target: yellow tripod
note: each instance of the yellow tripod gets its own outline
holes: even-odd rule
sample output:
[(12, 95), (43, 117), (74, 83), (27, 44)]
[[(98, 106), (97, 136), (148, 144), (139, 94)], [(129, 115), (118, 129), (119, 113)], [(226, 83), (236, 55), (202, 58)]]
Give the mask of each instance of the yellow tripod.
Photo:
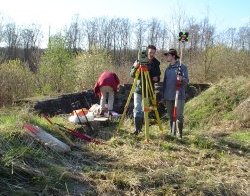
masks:
[[(145, 141), (149, 143), (149, 124), (148, 113), (152, 110), (154, 110), (157, 122), (160, 130), (163, 131), (157, 107), (156, 95), (155, 95), (149, 72), (147, 65), (141, 64), (140, 64), (136, 72), (133, 84), (129, 95), (126, 104), (122, 115), (118, 125), (118, 129), (117, 130), (119, 131), (123, 123), (131, 99), (136, 87), (137, 81), (139, 77), (139, 75), (141, 76), (142, 92), (142, 103), (144, 115), (145, 127)], [(151, 108), (150, 104), (151, 102), (152, 106)]]

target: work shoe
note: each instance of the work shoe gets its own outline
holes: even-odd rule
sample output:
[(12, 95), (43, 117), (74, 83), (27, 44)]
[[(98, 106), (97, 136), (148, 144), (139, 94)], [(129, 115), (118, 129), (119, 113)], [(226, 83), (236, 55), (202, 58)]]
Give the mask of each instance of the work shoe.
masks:
[(130, 135), (134, 135), (136, 136), (141, 132), (137, 130), (136, 130)]
[(103, 116), (101, 117), (106, 116), (104, 115), (108, 112), (107, 108), (103, 108), (102, 110), (101, 108), (100, 116)]
[(177, 123), (176, 121), (175, 128), (173, 131), (172, 128), (174, 122), (170, 121), (170, 134), (174, 134), (172, 135), (176, 136), (177, 124)]
[(143, 118), (137, 117), (134, 118), (135, 132), (134, 130), (133, 135), (137, 135), (141, 132), (143, 124)]
[(112, 112), (114, 111), (110, 110), (109, 110), (107, 114), (108, 114), (109, 117), (112, 117), (113, 116)]
[(177, 124), (180, 138), (182, 138), (183, 132), (183, 122), (179, 122), (178, 120)]

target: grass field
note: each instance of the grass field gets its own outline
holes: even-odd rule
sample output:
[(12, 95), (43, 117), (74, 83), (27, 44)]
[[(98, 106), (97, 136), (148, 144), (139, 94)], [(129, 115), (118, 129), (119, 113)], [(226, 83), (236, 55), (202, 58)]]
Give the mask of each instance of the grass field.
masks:
[[(132, 120), (127, 119), (122, 130), (115, 135), (117, 122), (110, 123), (109, 126), (100, 127), (96, 137), (105, 141), (107, 145), (86, 144), (66, 134), (79, 147), (66, 154), (61, 154), (54, 152), (30, 138), (22, 128), (26, 121), (40, 126), (61, 140), (65, 141), (44, 119), (32, 113), (25, 107), (0, 108), (0, 195), (250, 195), (250, 125), (249, 111), (250, 79), (240, 78), (236, 80), (228, 79), (214, 85), (199, 96), (187, 103), (185, 112), (186, 122), (183, 139), (181, 140), (169, 135), (168, 122), (163, 120), (164, 131), (162, 134), (156, 125), (150, 126), (150, 143), (145, 143), (143, 132), (137, 138), (129, 134), (133, 129)], [(74, 126), (67, 122), (63, 116), (58, 116), (51, 119), (55, 122), (69, 126)]]

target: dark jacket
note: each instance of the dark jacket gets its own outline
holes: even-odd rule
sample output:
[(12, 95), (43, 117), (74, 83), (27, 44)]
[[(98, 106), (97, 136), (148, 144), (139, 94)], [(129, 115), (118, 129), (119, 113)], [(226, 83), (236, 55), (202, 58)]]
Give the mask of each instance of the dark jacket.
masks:
[[(165, 100), (175, 100), (176, 90), (176, 83), (177, 77), (176, 75), (178, 66), (180, 63), (179, 61), (175, 61), (177, 62), (173, 65), (169, 65), (168, 67), (165, 71), (163, 83), (163, 95)], [(185, 88), (189, 81), (188, 72), (187, 68), (185, 65), (181, 64), (181, 70), (183, 79), (181, 85), (179, 92), (179, 95), (178, 99), (181, 100), (185, 100), (186, 98), (185, 92)]]
[[(156, 83), (160, 81), (160, 77), (161, 73), (160, 68), (160, 62), (155, 58), (153, 58), (151, 62), (147, 65), (149, 70), (149, 73), (151, 80), (152, 84)], [(140, 74), (139, 76), (136, 87), (135, 92), (141, 94), (141, 79)], [(135, 68), (133, 65), (130, 72), (130, 76), (134, 78), (135, 78), (135, 74), (138, 68)], [(152, 80), (153, 77), (158, 77), (158, 80), (156, 82)]]

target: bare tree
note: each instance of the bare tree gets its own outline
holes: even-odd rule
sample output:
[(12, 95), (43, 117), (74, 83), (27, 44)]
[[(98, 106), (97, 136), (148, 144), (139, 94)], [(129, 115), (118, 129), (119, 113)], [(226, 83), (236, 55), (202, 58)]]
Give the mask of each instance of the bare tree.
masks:
[(16, 59), (17, 57), (17, 49), (20, 44), (20, 33), (19, 29), (14, 22), (11, 22), (6, 25), (4, 30), (4, 34), (3, 38), (7, 46), (7, 59)]
[(120, 25), (119, 30), (118, 32), (120, 36), (121, 48), (123, 50), (126, 52), (128, 50), (130, 42), (131, 30), (131, 24), (128, 18), (124, 18), (120, 20)]
[(148, 24), (148, 29), (147, 27), (148, 31), (147, 30), (148, 34), (148, 43), (155, 45), (157, 45), (159, 40), (161, 28), (161, 24), (159, 20), (155, 18), (152, 18)]
[(168, 37), (170, 38), (169, 42), (170, 40), (169, 46), (175, 48), (179, 48), (180, 46), (178, 42), (178, 35), (180, 31), (184, 31), (186, 29), (187, 17), (184, 9), (179, 4), (178, 6), (175, 10), (174, 8), (167, 27), (168, 33), (172, 36)]
[(160, 32), (159, 38), (160, 40), (159, 46), (161, 50), (165, 50), (168, 44), (169, 35), (167, 29), (166, 24), (165, 24), (161, 27)]
[(226, 41), (230, 48), (234, 48), (236, 43), (235, 44), (236, 38), (236, 28), (230, 28), (224, 33), (228, 36), (226, 36)]
[(33, 24), (28, 27), (21, 29), (20, 38), (20, 43), (23, 45), (21, 45), (24, 51), (24, 61), (28, 63), (29, 68), (33, 71), (36, 71), (39, 58), (40, 57), (39, 52), (39, 44), (42, 34), (40, 28), (40, 26)]
[(200, 48), (206, 50), (206, 48), (211, 46), (212, 45), (214, 40), (213, 41), (215, 30), (214, 26), (212, 26), (209, 22), (209, 18), (207, 17), (205, 17), (201, 23), (200, 26), (201, 24), (201, 33)]
[(66, 29), (66, 41), (69, 49), (76, 53), (80, 50), (81, 46), (81, 43), (83, 38), (83, 34), (82, 30), (80, 26), (79, 17), (79, 15), (75, 15), (72, 19), (71, 23), (68, 29)]
[(239, 48), (243, 50), (244, 51), (250, 51), (250, 23), (247, 25), (239, 28), (238, 35)]
[[(4, 30), (3, 18), (1, 18), (0, 19), (0, 43), (2, 43), (3, 36)], [(1, 13), (0, 16), (1, 17)]]
[[(187, 62), (189, 66), (189, 71), (191, 76), (194, 72), (195, 74), (195, 66), (198, 66), (197, 59), (197, 57), (199, 57), (201, 52), (199, 48), (199, 43), (201, 39), (201, 27), (199, 23), (192, 17), (188, 19), (188, 24), (186, 30), (188, 33), (189, 31), (189, 38), (187, 44), (186, 42), (187, 49), (186, 54), (187, 58)], [(197, 70), (197, 67), (196, 68)]]
[(146, 21), (145, 21), (142, 19), (138, 19), (134, 26), (135, 31), (136, 47), (136, 48), (140, 48), (141, 46), (145, 44), (145, 32), (147, 28), (146, 23), (147, 25)]
[[(2, 45), (3, 44), (3, 40), (4, 30), (3, 18), (0, 18), (0, 45)], [(4, 53), (5, 52), (1, 50), (0, 53), (0, 61), (1, 63), (4, 59), (4, 55), (5, 57)], [(0, 15), (1, 17), (1, 13)]]
[(188, 33), (189, 31), (189, 38), (188, 42), (190, 49), (190, 51), (195, 52), (199, 51), (198, 50), (198, 45), (201, 39), (201, 28), (200, 24), (196, 22), (194, 18), (190, 18), (188, 22), (187, 31)]
[(93, 20), (85, 20), (84, 23), (84, 29), (86, 33), (87, 39), (88, 50), (90, 50), (97, 47), (98, 42), (97, 31), (98, 27), (97, 29), (97, 24), (95, 20), (96, 19), (91, 19)]
[(95, 21), (97, 24), (97, 35), (99, 48), (109, 49), (108, 48), (108, 47), (110, 44), (109, 42), (110, 38), (109, 23), (109, 19), (105, 17), (98, 17), (100, 18), (96, 18)]
[(114, 58), (116, 65), (121, 65), (125, 63), (123, 62), (128, 60), (126, 59), (129, 58), (129, 52), (128, 52), (130, 41), (131, 29), (131, 25), (129, 19), (125, 18), (118, 18), (116, 21), (116, 32), (115, 30), (116, 36), (117, 49), (115, 57)]
[(210, 24), (209, 21), (208, 17), (205, 17), (201, 24), (201, 35), (200, 48), (203, 52), (203, 56), (204, 74), (204, 79), (206, 80), (212, 64), (213, 58), (213, 57), (211, 54), (212, 49), (214, 42), (215, 27)]
[(23, 29), (21, 29), (20, 38), (20, 43), (21, 43), (24, 50), (24, 60), (27, 61), (29, 60), (29, 55), (30, 57), (31, 50), (33, 50), (38, 47), (38, 42), (41, 35), (40, 27), (35, 25), (36, 24), (33, 24), (28, 27)]
[(113, 56), (116, 60), (116, 50), (118, 46), (119, 41), (118, 40), (119, 35), (118, 34), (119, 22), (119, 18), (113, 18), (112, 20), (111, 18), (110, 24), (112, 35), (112, 44)]

